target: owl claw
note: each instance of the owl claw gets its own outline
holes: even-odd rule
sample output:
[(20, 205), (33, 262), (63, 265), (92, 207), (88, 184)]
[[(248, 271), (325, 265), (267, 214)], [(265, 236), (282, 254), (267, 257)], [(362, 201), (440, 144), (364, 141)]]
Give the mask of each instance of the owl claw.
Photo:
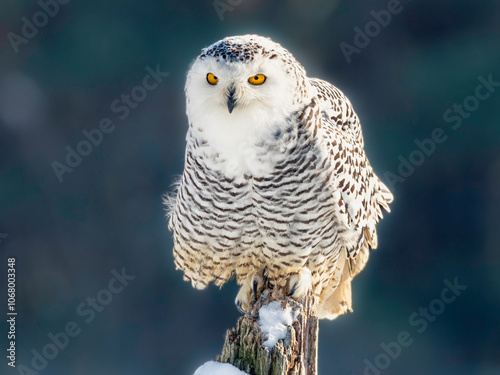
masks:
[(235, 302), (236, 307), (241, 314), (245, 314), (250, 304), (250, 302), (249, 293), (245, 290), (247, 289), (245, 285), (243, 285), (238, 293), (236, 297)]
[(259, 283), (258, 280), (254, 279), (253, 284), (253, 292), (254, 298), (253, 300), (254, 302), (257, 301), (257, 296)]
[(270, 283), (269, 278), (268, 278), (266, 273), (267, 267), (265, 267), (262, 273), (263, 282), (266, 288), (271, 289), (273, 288), (273, 285)]
[(245, 314), (247, 312), (242, 308), (241, 303), (240, 301), (235, 301), (235, 303), (236, 307), (241, 314)]
[(250, 307), (251, 303), (256, 301), (258, 293), (263, 285), (263, 280), (261, 276), (257, 275), (252, 275), (246, 278), (241, 287), (236, 297), (235, 302), (236, 306), (241, 313), (247, 312)]
[(305, 294), (312, 289), (311, 278), (311, 273), (308, 268), (304, 268), (297, 273), (291, 276), (288, 282), (289, 288), (289, 293), (286, 295), (296, 299), (301, 297), (305, 295)]
[(292, 296), (295, 292), (297, 289), (299, 285), (298, 284), (300, 283), (296, 282), (295, 282), (293, 286), (287, 294), (287, 296)]

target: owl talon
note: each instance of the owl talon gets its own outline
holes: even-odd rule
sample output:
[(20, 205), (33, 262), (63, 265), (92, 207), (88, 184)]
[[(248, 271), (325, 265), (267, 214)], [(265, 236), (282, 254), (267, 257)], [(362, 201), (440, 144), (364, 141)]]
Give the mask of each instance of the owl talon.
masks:
[(307, 268), (303, 268), (297, 273), (291, 276), (288, 282), (289, 288), (289, 293), (286, 295), (296, 299), (304, 296), (308, 291), (312, 290), (311, 277), (311, 271)]
[(292, 296), (295, 292), (297, 289), (299, 285), (298, 286), (298, 282), (295, 282), (293, 286), (287, 294), (287, 296)]
[(250, 288), (244, 283), (237, 295), (235, 301), (235, 303), (236, 307), (241, 314), (245, 314), (250, 305), (252, 292)]
[(241, 314), (245, 314), (247, 312), (242, 308), (241, 303), (240, 301), (235, 301), (235, 303), (236, 307)]
[(236, 306), (240, 312), (244, 313), (247, 312), (251, 305), (251, 303), (257, 301), (257, 296), (263, 285), (263, 279), (257, 274), (247, 277), (243, 283), (236, 297), (235, 302)]
[(273, 289), (273, 285), (270, 283), (269, 278), (268, 278), (266, 273), (267, 267), (265, 267), (262, 273), (263, 282), (265, 287), (269, 289)]

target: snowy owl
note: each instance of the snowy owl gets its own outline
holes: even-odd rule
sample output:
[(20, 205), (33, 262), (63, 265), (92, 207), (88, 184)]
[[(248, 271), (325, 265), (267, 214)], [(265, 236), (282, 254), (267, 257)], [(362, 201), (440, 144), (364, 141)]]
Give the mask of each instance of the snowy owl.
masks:
[(364, 267), (369, 257), (369, 249), (377, 247), (376, 225), (393, 198), (389, 190), (374, 173), (365, 154), (360, 122), (349, 101), (339, 89), (327, 82), (307, 77), (304, 69), (287, 50), (269, 39), (254, 34), (225, 38), (204, 49), (190, 68), (185, 87), (189, 125), (187, 136), (184, 171), (174, 195), (167, 199), (169, 227), (173, 232), (175, 266), (196, 289), (205, 289), (211, 281), (220, 286), (234, 277), (241, 288), (235, 300), (241, 311), (247, 310), (252, 300), (265, 285), (282, 288), (293, 298), (298, 298), (311, 290), (316, 298), (318, 317), (332, 319), (351, 309), (351, 281)]

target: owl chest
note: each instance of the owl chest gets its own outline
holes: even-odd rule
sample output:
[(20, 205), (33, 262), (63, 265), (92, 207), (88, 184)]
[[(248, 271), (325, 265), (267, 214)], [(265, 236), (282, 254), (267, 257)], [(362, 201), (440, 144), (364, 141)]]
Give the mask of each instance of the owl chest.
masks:
[(291, 155), (280, 163), (274, 163), (270, 172), (256, 176), (247, 171), (236, 177), (226, 177), (218, 171), (211, 169), (209, 164), (204, 166), (205, 174), (197, 172), (193, 178), (198, 180), (194, 184), (197, 188), (193, 202), (205, 203), (203, 211), (204, 223), (200, 223), (198, 230), (203, 232), (208, 240), (219, 246), (236, 246), (246, 248), (258, 246), (274, 249), (281, 247), (291, 248), (295, 247), (302, 248), (318, 245), (318, 236), (313, 235), (319, 228), (328, 226), (335, 214), (333, 197), (325, 182), (328, 175), (327, 163), (314, 152), (304, 151)]

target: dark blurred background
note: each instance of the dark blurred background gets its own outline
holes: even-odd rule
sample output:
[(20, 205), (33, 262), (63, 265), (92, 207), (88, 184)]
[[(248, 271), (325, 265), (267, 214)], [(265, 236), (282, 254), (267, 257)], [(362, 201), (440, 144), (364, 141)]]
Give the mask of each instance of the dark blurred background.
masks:
[[(291, 51), (310, 75), (333, 82), (349, 97), (362, 121), (367, 153), (377, 174), (392, 187), (395, 197), (392, 210), (379, 225), (379, 249), (373, 252), (366, 269), (354, 280), (354, 313), (320, 324), (319, 370), (321, 374), (377, 374), (367, 363), (384, 365), (381, 343), (394, 342), (403, 330), (410, 334), (412, 341), (380, 374), (500, 374), (500, 251), (500, 86), (500, 3), (496, 1), (411, 1), (313, 0), (265, 1), (261, 0), (179, 1), (76, 0), (46, 1), (25, 0), (0, 3), (0, 282), (2, 374), (33, 374), (8, 367), (5, 355), (8, 346), (6, 317), (7, 257), (16, 257), (17, 285), (17, 364), (29, 367), (36, 352), (54, 356), (49, 333), (56, 335), (72, 320), (82, 331), (50, 360), (39, 374), (192, 374), (197, 367), (220, 353), (226, 328), (233, 326), (239, 314), (232, 303), (238, 290), (234, 282), (219, 289), (212, 286), (201, 292), (193, 289), (173, 267), (172, 244), (161, 199), (183, 167), (186, 122), (183, 86), (187, 70), (200, 49), (226, 36), (249, 33), (265, 34)], [(66, 164), (67, 146), (73, 149), (107, 117), (115, 128), (74, 167), (57, 177), (53, 166)], [(427, 139), (440, 127), (448, 138), (422, 159), (415, 142)], [(455, 282), (468, 288), (442, 310), (438, 300), (447, 280)], [(121, 273), (123, 269), (135, 278), (119, 293), (105, 292), (114, 270)], [(355, 27), (372, 34), (369, 44), (346, 57), (339, 45), (355, 47)], [(92, 321), (77, 308), (95, 296), (108, 303)], [(435, 313), (423, 332), (408, 319), (431, 304)], [(149, 69), (170, 73), (151, 91), (141, 88)], [(397, 10), (385, 27), (374, 25), (374, 13), (392, 7)], [(399, 165), (410, 158), (419, 165), (412, 172)], [(131, 94), (143, 101), (124, 104), (121, 96)], [(89, 145), (79, 146), (86, 154)]]

